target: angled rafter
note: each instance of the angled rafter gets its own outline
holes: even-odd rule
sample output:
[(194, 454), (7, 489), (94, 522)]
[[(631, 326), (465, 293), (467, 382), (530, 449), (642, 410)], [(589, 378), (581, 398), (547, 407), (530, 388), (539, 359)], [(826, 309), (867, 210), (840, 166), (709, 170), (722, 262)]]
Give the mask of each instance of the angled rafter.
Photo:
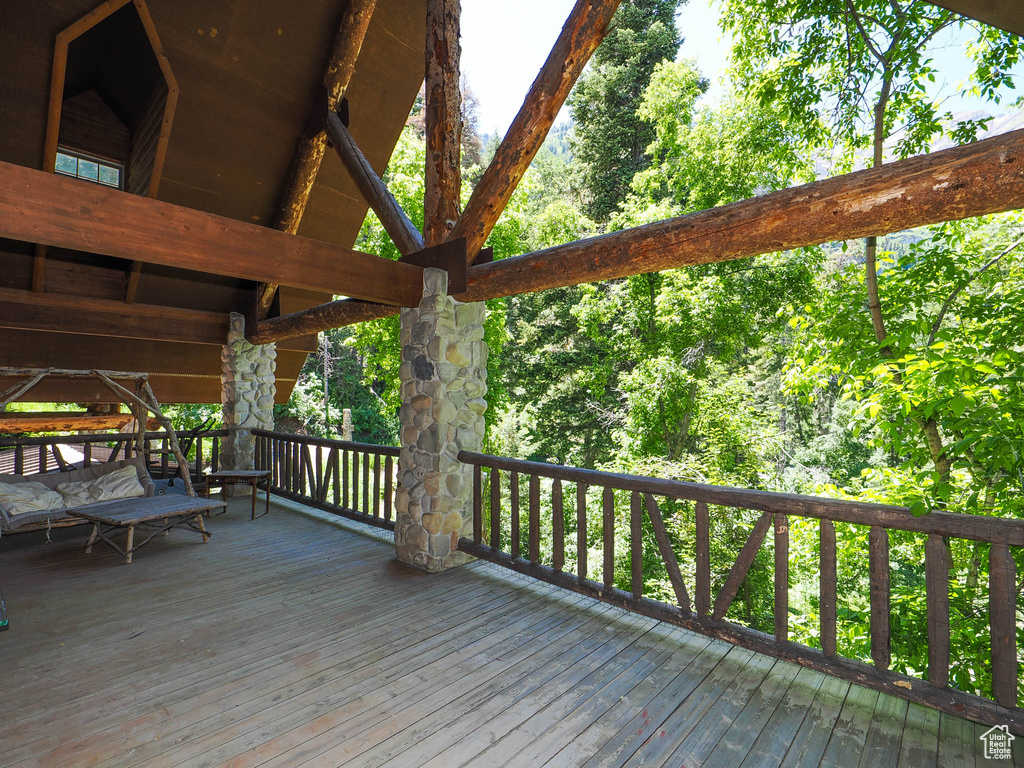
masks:
[(74, 179), (0, 162), (0, 237), (68, 248), (185, 269), (350, 296), (409, 307), (419, 303), (422, 289), (422, 268), (186, 208), (133, 195)]
[(349, 131), (336, 113), (332, 112), (327, 115), (327, 134), (363, 197), (370, 206), (401, 253), (407, 255), (421, 251), (424, 247), (422, 235), (413, 224), (359, 149)]
[[(333, 114), (344, 97), (377, 0), (349, 0), (345, 6), (324, 76), (325, 103), (318, 102), (314, 106), (309, 125), (317, 127), (307, 130), (298, 143), (284, 191), (276, 229), (296, 235), (326, 150), (327, 139), (322, 127), (325, 111)], [(258, 314), (261, 319), (269, 312), (278, 284), (266, 283), (259, 288)]]
[[(535, 253), (470, 268), (468, 290), (457, 298), (475, 301), (679, 267), (729, 260), (823, 243), (863, 237), (1024, 207), (1024, 131), (1017, 131), (983, 141), (781, 191), (665, 221), (571, 243)], [(262, 343), (395, 314), (395, 309), (364, 302), (340, 301), (260, 324), (256, 336)]]
[(482, 178), (475, 188), (465, 210), (451, 233), (451, 239), (466, 237), (468, 262), (473, 262), (540, 148), (572, 88), (595, 50), (603, 39), (621, 0), (578, 0), (545, 63), (531, 87), (523, 104)]

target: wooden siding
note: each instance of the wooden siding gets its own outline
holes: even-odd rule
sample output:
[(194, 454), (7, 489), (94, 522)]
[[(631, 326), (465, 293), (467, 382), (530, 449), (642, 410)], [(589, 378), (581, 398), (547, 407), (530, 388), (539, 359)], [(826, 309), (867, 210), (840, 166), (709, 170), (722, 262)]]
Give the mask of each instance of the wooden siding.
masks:
[(501, 571), (483, 562), (433, 576), (396, 564), (391, 543), (341, 523), (320, 521), (277, 503), (269, 516), (249, 522), (247, 497), (209, 521), (210, 544), (177, 534), (155, 540), (128, 567), (110, 550), (82, 551), (86, 528), (55, 531), (48, 546), (42, 532), (0, 539), (0, 578), (12, 627), (0, 636), (0, 661), (5, 671), (0, 708), (0, 766), (74, 766), (576, 766), (983, 765), (980, 726)]

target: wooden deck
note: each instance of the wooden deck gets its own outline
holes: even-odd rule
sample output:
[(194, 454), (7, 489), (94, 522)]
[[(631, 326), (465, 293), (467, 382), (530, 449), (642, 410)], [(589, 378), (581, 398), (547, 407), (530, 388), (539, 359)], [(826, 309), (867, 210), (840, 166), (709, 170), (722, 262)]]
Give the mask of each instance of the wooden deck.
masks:
[[(128, 566), (110, 550), (81, 551), (88, 527), (54, 531), (51, 545), (40, 532), (0, 539), (0, 580), (12, 627), (0, 636), (0, 765), (5, 766), (414, 766), (893, 766), (954, 766), (1011, 765), (984, 760), (979, 737), (987, 728), (715, 641), (478, 563), (434, 576), (396, 564), (390, 543), (350, 527), (298, 513), (295, 506), (274, 505), (269, 516), (250, 522), (247, 496), (210, 521), (211, 543), (178, 534), (155, 540)], [(1015, 763), (1024, 766), (1024, 750), (1015, 750)]]

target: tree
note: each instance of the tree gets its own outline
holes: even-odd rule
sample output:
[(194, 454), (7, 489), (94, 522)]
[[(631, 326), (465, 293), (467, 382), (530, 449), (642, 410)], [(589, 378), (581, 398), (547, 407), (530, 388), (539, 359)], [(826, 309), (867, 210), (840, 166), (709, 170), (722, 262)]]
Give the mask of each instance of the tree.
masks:
[[(1019, 59), (1020, 39), (974, 23), (950, 11), (902, 0), (815, 0), (811, 2), (779, 4), (773, 0), (725, 0), (724, 26), (734, 34), (733, 71), (742, 88), (749, 88), (764, 104), (776, 104), (782, 118), (803, 136), (809, 148), (838, 150), (841, 167), (853, 165), (861, 151), (870, 150), (869, 166), (883, 164), (887, 147), (899, 158), (925, 150), (934, 138), (947, 130), (956, 141), (972, 140), (987, 121), (963, 120), (955, 123), (950, 113), (941, 114), (940, 101), (927, 89), (935, 74), (927, 51), (940, 33), (951, 27), (975, 26), (977, 38), (969, 50), (976, 64), (972, 79), (978, 92), (997, 100), (999, 88), (1013, 83), (1006, 70)], [(886, 310), (879, 298), (876, 237), (865, 240), (864, 287), (877, 350), (881, 357), (889, 361), (895, 356), (886, 326)], [(932, 466), (946, 478), (951, 466), (936, 416), (922, 416), (916, 424), (928, 443)]]
[(572, 145), (575, 158), (583, 169), (584, 185), (589, 195), (586, 212), (594, 221), (605, 222), (627, 195), (634, 175), (650, 163), (645, 151), (653, 138), (653, 128), (637, 115), (637, 108), (656, 65), (675, 58), (681, 42), (675, 23), (675, 15), (681, 0), (625, 0), (616, 12), (611, 30), (594, 53), (589, 68), (580, 79), (569, 98), (572, 119), (576, 127)]

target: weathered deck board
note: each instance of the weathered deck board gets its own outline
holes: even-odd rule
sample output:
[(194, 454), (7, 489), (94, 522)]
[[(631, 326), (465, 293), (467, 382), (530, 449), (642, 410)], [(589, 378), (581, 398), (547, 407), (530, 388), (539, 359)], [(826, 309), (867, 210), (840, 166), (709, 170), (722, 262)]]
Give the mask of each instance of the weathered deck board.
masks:
[(0, 539), (0, 575), (12, 628), (0, 636), (0, 660), (6, 680), (0, 702), (0, 766), (147, 766), (253, 766), (441, 767), (479, 765), (563, 766), (786, 765), (981, 765), (980, 726), (700, 636), (479, 563), (432, 576), (396, 564), (390, 544), (354, 528), (297, 513), (295, 505), (276, 505), (270, 515), (251, 523), (245, 497), (208, 523), (215, 536), (205, 548), (174, 534), (151, 541), (145, 557), (126, 568), (114, 552), (82, 553), (87, 527), (55, 531), (48, 546), (40, 533)]

